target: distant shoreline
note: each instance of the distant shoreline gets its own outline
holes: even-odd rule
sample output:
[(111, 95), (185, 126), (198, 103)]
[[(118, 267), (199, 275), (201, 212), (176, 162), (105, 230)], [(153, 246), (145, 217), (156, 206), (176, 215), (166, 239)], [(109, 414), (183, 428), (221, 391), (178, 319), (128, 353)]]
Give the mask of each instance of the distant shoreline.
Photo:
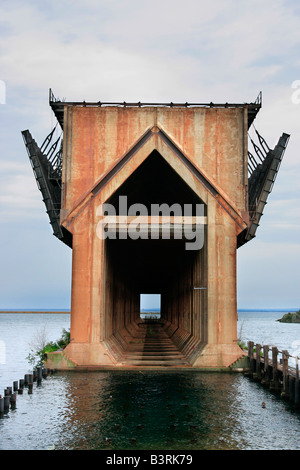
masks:
[[(71, 314), (71, 310), (39, 310), (31, 309), (33, 310), (27, 309), (29, 310), (23, 309), (1, 309), (0, 314)], [(280, 308), (268, 309), (264, 308), (258, 309), (260, 308), (254, 309), (244, 309), (242, 308), (237, 310), (237, 312), (291, 312), (295, 312), (299, 310), (299, 308), (289, 308), (291, 309), (284, 308)], [(160, 309), (144, 309), (139, 313), (144, 314), (156, 314), (160, 313)]]
[(13, 314), (17, 314), (21, 313), (22, 314), (69, 314), (72, 312), (65, 310), (21, 310), (0, 310), (0, 314), (4, 314), (8, 313), (8, 314), (12, 313)]

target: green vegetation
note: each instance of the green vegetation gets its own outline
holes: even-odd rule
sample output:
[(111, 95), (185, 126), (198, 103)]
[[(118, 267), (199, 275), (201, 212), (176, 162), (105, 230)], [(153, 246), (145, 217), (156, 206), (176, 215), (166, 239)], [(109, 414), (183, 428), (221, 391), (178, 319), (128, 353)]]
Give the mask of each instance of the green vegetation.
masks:
[(63, 329), (61, 338), (56, 341), (45, 342), (44, 338), (40, 338), (37, 342), (37, 346), (35, 349), (31, 349), (31, 351), (26, 358), (31, 365), (36, 369), (38, 367), (43, 366), (46, 359), (46, 353), (52, 352), (63, 349), (70, 343), (70, 331)]
[(244, 350), (248, 350), (248, 347), (246, 343), (242, 340), (238, 340), (237, 343), (240, 348)]
[(298, 312), (290, 312), (285, 314), (281, 319), (277, 320), (277, 321), (285, 323), (300, 323), (300, 310), (296, 311)]

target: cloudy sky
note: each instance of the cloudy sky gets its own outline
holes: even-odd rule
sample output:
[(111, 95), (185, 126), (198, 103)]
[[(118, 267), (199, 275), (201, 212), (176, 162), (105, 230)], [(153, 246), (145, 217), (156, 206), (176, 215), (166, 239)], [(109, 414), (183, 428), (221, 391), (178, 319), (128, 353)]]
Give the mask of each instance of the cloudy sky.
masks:
[(300, 302), (300, 154), (300, 5), (298, 0), (187, 0), (183, 1), (173, 0), (51, 0), (0, 0), (0, 239), (0, 308), (70, 308), (71, 250), (54, 237), (34, 178), (21, 135), (22, 130), (29, 129), (40, 145), (56, 122), (48, 103), (48, 92), (51, 87), (55, 95), (68, 101), (112, 101), (253, 102), (261, 89), (263, 93), (263, 107), (254, 124), (272, 148), (284, 131), (292, 136), (255, 240), (238, 250), (238, 308), (300, 308)]

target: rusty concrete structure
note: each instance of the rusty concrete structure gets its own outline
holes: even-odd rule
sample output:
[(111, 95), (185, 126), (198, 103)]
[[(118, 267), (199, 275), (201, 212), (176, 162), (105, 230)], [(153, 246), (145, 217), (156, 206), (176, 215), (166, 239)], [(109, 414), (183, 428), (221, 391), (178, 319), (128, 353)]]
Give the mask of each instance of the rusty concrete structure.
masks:
[[(85, 367), (89, 368), (150, 367), (228, 368), (243, 355), (237, 340), (236, 250), (254, 237), (268, 196), (272, 189), (289, 137), (283, 133), (274, 149), (270, 149), (257, 130), (257, 144), (252, 140), (252, 153), (248, 149), (248, 132), (261, 106), (261, 93), (255, 102), (239, 104), (187, 103), (103, 103), (67, 102), (56, 99), (50, 89), (50, 105), (64, 134), (54, 140), (55, 129), (49, 134), (41, 146), (37, 145), (29, 131), (23, 131), (24, 141), (55, 235), (72, 249), (71, 342), (64, 351), (50, 358), (56, 368)], [(193, 207), (191, 213), (178, 219), (170, 214), (168, 218), (156, 217), (154, 226), (156, 237), (149, 237), (153, 220), (146, 214), (129, 216), (119, 202), (126, 195), (128, 205), (141, 204), (148, 209), (155, 203)], [(140, 317), (140, 293), (161, 293), (161, 318), (159, 324), (148, 326)], [(98, 236), (104, 216), (99, 209), (109, 202), (117, 210), (109, 226), (116, 236)], [(199, 249), (186, 249), (187, 236), (202, 226), (203, 243)], [(124, 235), (132, 220), (139, 226), (140, 238), (134, 239)], [(170, 229), (170, 236), (166, 239), (162, 234), (166, 221)], [(180, 238), (174, 234), (178, 226), (185, 235)], [(205, 210), (200, 216), (194, 211), (197, 205)]]

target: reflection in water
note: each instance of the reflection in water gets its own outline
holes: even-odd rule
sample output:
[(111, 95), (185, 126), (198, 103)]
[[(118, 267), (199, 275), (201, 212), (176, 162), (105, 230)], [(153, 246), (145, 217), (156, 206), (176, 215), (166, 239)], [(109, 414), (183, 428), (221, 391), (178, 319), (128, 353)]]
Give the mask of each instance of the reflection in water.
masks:
[[(44, 380), (40, 386), (34, 385), (33, 395), (28, 395), (26, 390), (17, 399), (17, 407), (0, 417), (0, 449), (100, 449), (111, 450), (136, 449), (159, 450), (238, 449), (300, 449), (300, 412), (262, 387), (239, 374), (221, 373), (200, 373), (192, 370), (184, 372), (117, 372), (61, 372)], [(42, 326), (47, 326), (48, 340), (55, 340), (60, 337), (62, 328), (69, 328), (70, 315), (54, 314), (0, 314), (0, 340), (6, 345), (6, 359), (4, 364), (0, 364), (0, 395), (6, 387), (29, 371), (26, 357), (29, 351), (28, 343)], [(271, 341), (281, 348), (294, 352), (289, 346), (298, 339), (299, 335), (295, 326), (276, 322), (278, 312), (241, 312), (238, 320), (244, 322), (243, 327), (244, 340), (252, 340), (267, 344)], [(261, 407), (262, 402), (266, 403), (266, 409)]]
[[(0, 419), (0, 449), (15, 449), (126, 450), (141, 450), (262, 449), (300, 449), (300, 437), (299, 414), (287, 403), (273, 395), (259, 384), (252, 382), (240, 374), (185, 372), (149, 372), (108, 371), (104, 372), (61, 372), (44, 380), (40, 386), (35, 385), (33, 394), (18, 396), (16, 410), (11, 410)], [(267, 404), (264, 410), (261, 405), (263, 401)]]
[[(241, 375), (212, 373), (179, 373), (125, 372), (109, 373), (66, 374), (65, 380), (66, 388), (66, 408), (60, 435), (65, 437), (55, 445), (56, 449), (146, 449), (150, 450), (173, 449), (234, 449), (259, 448), (265, 446), (276, 444), (285, 448), (286, 443), (279, 443), (283, 436), (278, 435), (278, 416), (275, 408), (266, 410), (267, 418), (265, 423), (261, 407), (263, 389), (258, 388)], [(263, 439), (257, 443), (258, 430), (260, 426)], [(268, 395), (269, 406), (274, 398)], [(277, 430), (271, 428), (276, 422)], [(295, 418), (299, 426), (298, 415)], [(283, 405), (279, 401), (274, 404)], [(298, 427), (298, 441), (300, 436)]]

